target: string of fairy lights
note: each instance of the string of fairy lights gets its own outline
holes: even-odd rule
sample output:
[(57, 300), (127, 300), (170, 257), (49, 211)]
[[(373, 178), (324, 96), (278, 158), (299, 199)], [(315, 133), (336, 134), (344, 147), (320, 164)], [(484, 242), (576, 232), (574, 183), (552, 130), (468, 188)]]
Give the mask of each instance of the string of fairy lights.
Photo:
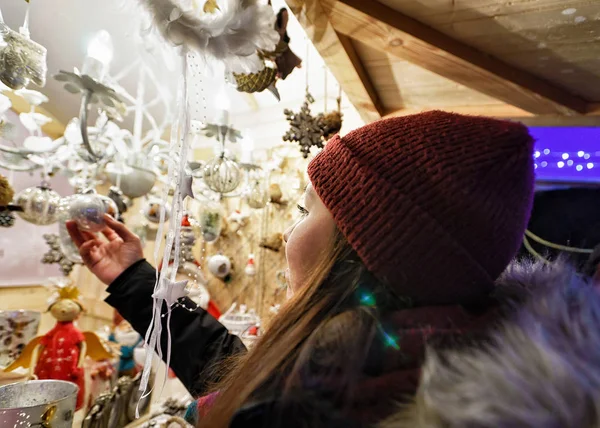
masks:
[(534, 151), (534, 168), (553, 169), (572, 169), (578, 172), (582, 172), (587, 170), (591, 170), (600, 166), (600, 162), (597, 161), (600, 157), (600, 151), (594, 152), (592, 153), (580, 150), (575, 152), (556, 152), (549, 149), (542, 149)]

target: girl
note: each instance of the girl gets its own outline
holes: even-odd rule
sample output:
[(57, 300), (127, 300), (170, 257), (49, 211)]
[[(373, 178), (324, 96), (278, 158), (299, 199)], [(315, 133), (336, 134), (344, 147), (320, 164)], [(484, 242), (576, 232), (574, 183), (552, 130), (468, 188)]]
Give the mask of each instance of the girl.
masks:
[[(289, 301), (250, 353), (220, 324), (201, 309), (190, 312), (180, 306), (173, 308), (171, 328), (174, 333), (172, 369), (194, 395), (201, 396), (210, 391), (219, 391), (202, 400), (198, 427), (334, 427), (371, 426), (395, 412), (394, 402), (415, 395), (426, 343), (439, 348), (464, 346), (484, 337), (487, 329), (501, 317), (502, 300), (494, 294), (494, 283), (518, 251), (529, 216), (533, 193), (532, 139), (522, 124), (434, 111), (375, 122), (341, 137), (336, 135), (308, 166), (310, 184), (306, 190), (302, 218), (285, 232)], [(110, 287), (108, 300), (142, 335), (150, 323), (155, 271), (143, 258), (141, 243), (126, 227), (107, 217), (108, 228), (104, 232), (107, 241), (81, 231), (70, 221), (67, 226), (88, 268)]]

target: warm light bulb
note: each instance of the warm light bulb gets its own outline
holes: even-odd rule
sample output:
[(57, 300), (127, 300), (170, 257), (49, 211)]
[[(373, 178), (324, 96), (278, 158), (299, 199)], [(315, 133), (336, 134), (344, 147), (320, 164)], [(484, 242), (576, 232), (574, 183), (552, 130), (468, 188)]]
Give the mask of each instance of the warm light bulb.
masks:
[(87, 52), (88, 56), (95, 59), (99, 61), (107, 67), (113, 59), (113, 46), (111, 37), (109, 33), (105, 30), (101, 30), (94, 36), (88, 45)]

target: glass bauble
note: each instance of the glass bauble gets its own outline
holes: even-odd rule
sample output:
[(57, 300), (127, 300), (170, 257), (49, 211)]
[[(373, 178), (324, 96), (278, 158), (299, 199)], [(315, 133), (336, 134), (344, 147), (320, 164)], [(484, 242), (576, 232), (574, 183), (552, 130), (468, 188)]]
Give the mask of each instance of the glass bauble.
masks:
[(216, 241), (220, 235), (222, 227), (222, 212), (220, 206), (216, 204), (210, 204), (202, 208), (200, 212), (200, 226), (203, 238), (205, 242), (210, 243)]
[(238, 164), (234, 161), (222, 156), (214, 159), (206, 164), (203, 171), (204, 180), (208, 188), (216, 192), (223, 194), (229, 193), (235, 190), (240, 184), (242, 175)]
[(24, 210), (18, 213), (20, 217), (29, 222), (38, 225), (49, 225), (58, 221), (59, 206), (61, 198), (58, 193), (45, 186), (26, 188), (15, 196), (15, 204)]
[(80, 229), (94, 233), (100, 231), (106, 227), (103, 215), (108, 214), (116, 218), (118, 215), (118, 209), (114, 201), (107, 197), (95, 194), (78, 194), (70, 201), (69, 208), (69, 217), (76, 222)]
[(170, 207), (162, 201), (156, 198), (153, 198), (148, 200), (143, 209), (142, 208), (143, 213), (147, 220), (153, 223), (160, 223), (161, 207), (165, 207), (165, 213), (164, 222), (168, 221), (170, 217)]
[(256, 209), (261, 209), (265, 207), (269, 200), (269, 194), (263, 182), (259, 180), (254, 180), (247, 189), (244, 193), (244, 198), (249, 207)]
[(72, 195), (61, 199), (59, 206), (59, 213), (58, 232), (60, 249), (66, 258), (73, 263), (84, 263), (77, 248), (71, 238), (66, 227), (66, 221), (70, 219), (70, 212), (69, 214), (70, 202), (78, 195)]

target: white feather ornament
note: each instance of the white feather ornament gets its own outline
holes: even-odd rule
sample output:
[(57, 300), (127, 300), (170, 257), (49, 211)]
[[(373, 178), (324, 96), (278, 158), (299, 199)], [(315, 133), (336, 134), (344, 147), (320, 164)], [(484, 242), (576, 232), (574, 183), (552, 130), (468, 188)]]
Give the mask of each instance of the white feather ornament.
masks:
[(218, 0), (212, 1), (217, 7), (211, 13), (205, 12), (198, 2), (191, 2), (183, 0), (139, 0), (151, 15), (155, 25), (165, 39), (178, 46), (183, 46), (200, 54), (224, 62), (227, 72), (248, 73), (260, 71), (264, 66), (258, 55), (258, 51), (273, 51), (279, 41), (279, 35), (275, 28), (276, 17), (270, 5), (259, 4), (258, 0)]

